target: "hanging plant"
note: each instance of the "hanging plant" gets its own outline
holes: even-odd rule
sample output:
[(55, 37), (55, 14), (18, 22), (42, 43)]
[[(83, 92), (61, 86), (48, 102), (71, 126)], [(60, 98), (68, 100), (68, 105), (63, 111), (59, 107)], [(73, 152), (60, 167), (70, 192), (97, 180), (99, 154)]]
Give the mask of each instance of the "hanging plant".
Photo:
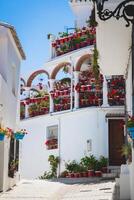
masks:
[(63, 69), (64, 74), (65, 73), (69, 73), (69, 67), (68, 66), (64, 66)]
[(93, 70), (94, 76), (97, 82), (99, 79), (100, 69), (98, 61), (99, 55), (99, 53), (96, 47), (96, 45), (94, 46), (93, 55)]

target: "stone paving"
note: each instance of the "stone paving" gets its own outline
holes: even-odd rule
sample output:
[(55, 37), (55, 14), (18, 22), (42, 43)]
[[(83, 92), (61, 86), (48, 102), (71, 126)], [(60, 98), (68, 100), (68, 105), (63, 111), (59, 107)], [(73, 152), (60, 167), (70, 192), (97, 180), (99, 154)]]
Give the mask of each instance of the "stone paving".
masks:
[(75, 183), (70, 180), (70, 183), (68, 180), (68, 183), (64, 183), (64, 181), (60, 181), (60, 182), (56, 181), (52, 182), (53, 181), (35, 180), (24, 180), (22, 181), (16, 186), (11, 190), (2, 194), (0, 198), (0, 200), (52, 200), (113, 200), (114, 193), (115, 183), (114, 181), (102, 181), (94, 180), (93, 182), (89, 180), (89, 183), (87, 179), (86, 180), (80, 180), (79, 182)]

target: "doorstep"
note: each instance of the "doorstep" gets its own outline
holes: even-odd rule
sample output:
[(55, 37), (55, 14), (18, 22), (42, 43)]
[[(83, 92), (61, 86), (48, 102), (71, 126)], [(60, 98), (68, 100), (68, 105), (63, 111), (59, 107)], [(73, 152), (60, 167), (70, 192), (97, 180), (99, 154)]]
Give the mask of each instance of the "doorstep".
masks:
[(80, 178), (59, 178), (55, 179), (57, 178), (53, 179), (47, 181), (54, 182), (58, 182), (66, 184), (70, 184), (85, 183), (98, 183), (104, 180), (104, 178), (102, 177), (84, 177), (86, 178), (82, 177)]

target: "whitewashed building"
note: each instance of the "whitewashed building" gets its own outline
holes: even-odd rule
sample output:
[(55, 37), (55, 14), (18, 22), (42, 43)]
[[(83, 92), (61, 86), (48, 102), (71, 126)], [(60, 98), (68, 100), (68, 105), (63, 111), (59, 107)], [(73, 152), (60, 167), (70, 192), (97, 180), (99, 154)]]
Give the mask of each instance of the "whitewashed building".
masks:
[[(22, 60), (25, 59), (25, 55), (21, 46), (19, 39), (15, 30), (14, 27), (8, 24), (0, 22), (0, 125), (7, 127), (15, 131), (19, 126), (19, 93), (20, 65)], [(4, 141), (0, 141), (0, 191), (5, 191), (14, 185), (19, 178), (19, 171), (14, 178), (10, 178), (9, 175), (9, 164), (11, 157), (15, 159), (19, 154), (18, 143), (10, 140), (9, 138), (5, 137)]]
[[(51, 36), (52, 47), (50, 60), (45, 64), (43, 69), (33, 73), (27, 81), (27, 86), (31, 87), (32, 80), (40, 73), (44, 73), (47, 75), (49, 84), (49, 89), (47, 98), (49, 99), (49, 107), (45, 107), (45, 111), (40, 110), (38, 113), (34, 108), (34, 112), (30, 113), (33, 104), (40, 102), (42, 99), (33, 98), (21, 101), (21, 104), (24, 108), (21, 124), (21, 126), (26, 128), (29, 133), (24, 139), (22, 146), (22, 161), (21, 163), (22, 177), (29, 178), (36, 178), (44, 173), (44, 171), (49, 170), (48, 157), (51, 154), (59, 156), (61, 161), (59, 169), (59, 175), (64, 169), (65, 162), (69, 160), (75, 160), (80, 161), (81, 157), (93, 154), (98, 158), (102, 155), (109, 158), (109, 166), (120, 166), (124, 161), (121, 155), (120, 151), (125, 140), (124, 129), (120, 126), (125, 115), (125, 109), (124, 105), (125, 95), (125, 88), (124, 81), (126, 66), (128, 52), (124, 52), (124, 45), (123, 38), (126, 37), (129, 43), (130, 30), (124, 28), (123, 22), (118, 23), (121, 28), (121, 35), (119, 38), (119, 55), (117, 55), (118, 51), (114, 50), (114, 47), (117, 43), (114, 31), (120, 32), (120, 28), (115, 29), (115, 25), (113, 21), (104, 23), (98, 19), (97, 33), (95, 28), (82, 28), (86, 25), (85, 22), (91, 13), (93, 6), (91, 1), (79, 1), (73, 0), (69, 2), (76, 16), (76, 24), (79, 31), (75, 32), (71, 35), (64, 36), (56, 39)], [(95, 79), (92, 75), (92, 68), (93, 64), (92, 60), (94, 53), (94, 46), (95, 42), (99, 51), (99, 60), (101, 76), (100, 79), (99, 86), (95, 84)], [(64, 87), (55, 84), (58, 72), (65, 67), (69, 68), (71, 80), (69, 87)], [(81, 40), (80, 44), (76, 44), (75, 48), (71, 45), (71, 49), (63, 47), (66, 42), (68, 43), (77, 37), (81, 38), (86, 38), (87, 40)], [(55, 144), (50, 147), (47, 143), (51, 139), (55, 140)], [(89, 32), (92, 36), (96, 35), (97, 40), (86, 37)], [(110, 40), (105, 33), (111, 31)], [(124, 57), (120, 59), (121, 53), (123, 53)], [(60, 100), (59, 100), (57, 104), (57, 100), (60, 96)], [(120, 91), (118, 85), (118, 84), (120, 84)]]

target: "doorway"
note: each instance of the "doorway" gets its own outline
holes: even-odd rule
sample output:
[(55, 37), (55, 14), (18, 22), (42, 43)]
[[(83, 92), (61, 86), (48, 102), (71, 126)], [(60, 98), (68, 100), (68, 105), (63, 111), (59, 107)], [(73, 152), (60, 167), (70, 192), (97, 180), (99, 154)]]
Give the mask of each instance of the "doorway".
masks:
[(109, 126), (109, 165), (114, 166), (120, 166), (120, 165), (125, 163), (125, 159), (121, 154), (121, 150), (125, 140), (124, 137), (124, 127), (120, 125), (122, 125), (122, 119), (110, 119), (108, 120)]

